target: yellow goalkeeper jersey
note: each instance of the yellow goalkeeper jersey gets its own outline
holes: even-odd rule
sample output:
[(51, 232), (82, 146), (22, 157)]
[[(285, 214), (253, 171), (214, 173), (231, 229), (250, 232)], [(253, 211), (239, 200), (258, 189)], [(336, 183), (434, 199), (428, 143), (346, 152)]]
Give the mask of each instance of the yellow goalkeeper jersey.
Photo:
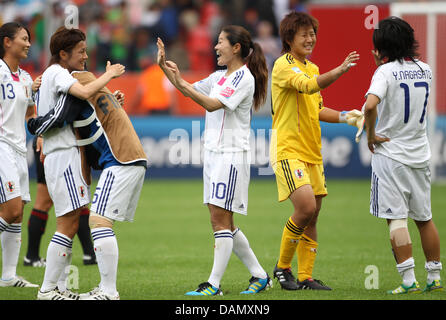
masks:
[(291, 54), (287, 53), (277, 59), (273, 67), (272, 76), (271, 92), (272, 96), (272, 132), (270, 150), (270, 160), (272, 165), (281, 160), (288, 159), (298, 159), (305, 162), (316, 164), (322, 164), (321, 143), (321, 132), (319, 120), (319, 113), (323, 108), (323, 102), (322, 97), (319, 91), (321, 90), (317, 83), (316, 78), (319, 74), (319, 68), (314, 64), (308, 60), (303, 63), (294, 58)]

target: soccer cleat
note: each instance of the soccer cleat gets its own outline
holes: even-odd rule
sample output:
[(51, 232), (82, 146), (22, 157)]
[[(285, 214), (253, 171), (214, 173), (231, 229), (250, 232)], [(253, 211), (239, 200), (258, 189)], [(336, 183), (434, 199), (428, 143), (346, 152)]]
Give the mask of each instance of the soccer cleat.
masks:
[(34, 259), (36, 260), (29, 259), (26, 257), (24, 257), (24, 266), (39, 267), (45, 267), (46, 265), (46, 260), (42, 258)]
[(73, 300), (75, 299), (71, 299), (68, 295), (64, 295), (66, 294), (60, 292), (57, 287), (55, 289), (45, 292), (43, 292), (39, 290), (37, 296), (37, 300)]
[(61, 292), (59, 291), (60, 293), (66, 297), (67, 297), (71, 300), (80, 300), (80, 294), (71, 291), (67, 289), (65, 291)]
[(418, 294), (422, 292), (420, 288), (419, 284), (416, 280), (411, 286), (406, 286), (403, 284), (402, 284), (398, 287), (396, 289), (387, 291), (388, 294), (396, 295), (401, 294)]
[(276, 264), (274, 271), (273, 272), (274, 278), (277, 278), (279, 283), (280, 284), (282, 289), (289, 290), (297, 290), (298, 288), (295, 278), (292, 273), (290, 268), (284, 269), (278, 268)]
[[(89, 297), (82, 299), (83, 300), (120, 300), (120, 297), (118, 292), (116, 295), (110, 295), (104, 292), (98, 288), (96, 290), (96, 288), (91, 291), (87, 294), (90, 294)], [(92, 291), (95, 291), (93, 294)]]
[(299, 290), (332, 290), (331, 288), (326, 285), (320, 280), (310, 278), (303, 281), (297, 281), (298, 289)]
[(204, 282), (204, 283), (199, 284), (198, 288), (194, 291), (190, 291), (186, 293), (185, 294), (185, 295), (190, 296), (208, 296), (219, 295), (223, 295), (223, 293), (220, 289), (213, 286), (208, 282)]
[(442, 284), (441, 280), (435, 280), (431, 283), (426, 285), (426, 286), (423, 291), (424, 292), (428, 292), (443, 291), (444, 289), (442, 285)]
[(92, 265), (97, 264), (96, 257), (95, 255), (84, 255), (83, 258), (83, 264), (86, 265)]
[(253, 277), (249, 280), (250, 284), (246, 290), (241, 292), (241, 294), (255, 294), (261, 292), (259, 291), (267, 290), (273, 286), (273, 285), (272, 281), (268, 275), (267, 276), (267, 277), (263, 279), (257, 278), (258, 277)]
[(96, 287), (90, 291), (85, 293), (80, 294), (80, 300), (87, 300), (92, 296), (99, 292), (100, 290), (99, 286)]
[(7, 280), (0, 279), (0, 287), (22, 287), (35, 288), (40, 287), (36, 284), (33, 284), (26, 280), (22, 277), (18, 276), (16, 276), (11, 279)]

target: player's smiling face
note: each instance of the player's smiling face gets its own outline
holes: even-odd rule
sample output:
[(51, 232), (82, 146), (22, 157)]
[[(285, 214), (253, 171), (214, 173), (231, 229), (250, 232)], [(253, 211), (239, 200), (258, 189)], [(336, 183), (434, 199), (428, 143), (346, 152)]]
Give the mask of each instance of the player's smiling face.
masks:
[(88, 58), (86, 42), (85, 41), (81, 41), (76, 44), (76, 45), (72, 50), (70, 55), (69, 56), (67, 61), (68, 69), (71, 71), (83, 71), (85, 67), (85, 64)]
[(19, 29), (15, 35), (14, 39), (12, 40), (10, 50), (12, 54), (13, 55), (21, 59), (25, 59), (27, 58), (29, 49), (31, 45), (29, 39), (27, 31), (25, 29), (21, 28), (22, 29)]
[(303, 26), (298, 29), (298, 31), (295, 35), (293, 40), (290, 44), (291, 51), (290, 53), (303, 63), (306, 57), (311, 54), (315, 46), (316, 42), (316, 34), (312, 26)]
[(235, 56), (234, 47), (236, 46), (232, 46), (227, 37), (226, 33), (222, 31), (219, 36), (217, 45), (213, 48), (216, 50), (217, 58), (217, 64), (220, 66), (226, 66)]

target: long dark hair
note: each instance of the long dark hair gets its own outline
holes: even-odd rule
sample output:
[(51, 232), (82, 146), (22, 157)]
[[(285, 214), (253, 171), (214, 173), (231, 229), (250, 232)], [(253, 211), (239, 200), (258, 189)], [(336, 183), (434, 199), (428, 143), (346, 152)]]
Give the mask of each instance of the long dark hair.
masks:
[(51, 57), (49, 65), (55, 64), (60, 62), (60, 51), (64, 51), (70, 54), (74, 47), (81, 41), (85, 41), (86, 39), (84, 32), (79, 29), (68, 29), (63, 26), (58, 28), (51, 38), (50, 43), (50, 47)]
[(241, 48), (241, 56), (253, 75), (255, 80), (254, 104), (254, 109), (258, 110), (265, 101), (267, 92), (268, 71), (263, 51), (259, 44), (252, 41), (250, 33), (244, 27), (233, 25), (230, 25), (223, 27), (222, 31), (226, 33), (227, 38), (231, 45), (240, 44)]
[(29, 41), (31, 41), (30, 34), (29, 30), (24, 26), (20, 23), (16, 22), (10, 22), (3, 24), (0, 28), (0, 58), (3, 58), (6, 52), (5, 53), (4, 42), (4, 38), (6, 37), (12, 39), (14, 39), (18, 31), (22, 29), (26, 30), (26, 31), (28, 35)]
[(377, 29), (374, 30), (373, 37), (373, 42), (375, 49), (379, 52), (381, 59), (387, 58), (389, 62), (396, 60), (402, 61), (406, 57), (414, 60), (418, 55), (417, 51), (418, 47), (418, 43), (415, 39), (413, 29), (407, 22), (400, 18), (393, 16), (380, 21)]

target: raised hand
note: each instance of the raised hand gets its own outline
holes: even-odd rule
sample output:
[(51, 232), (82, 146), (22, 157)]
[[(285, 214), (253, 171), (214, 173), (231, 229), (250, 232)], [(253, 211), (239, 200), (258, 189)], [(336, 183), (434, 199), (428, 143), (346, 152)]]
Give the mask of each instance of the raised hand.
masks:
[(120, 64), (111, 64), (110, 61), (107, 61), (106, 69), (106, 73), (110, 73), (112, 77), (112, 78), (116, 78), (124, 74), (125, 70), (125, 66), (124, 66)]
[(157, 63), (162, 67), (166, 65), (165, 50), (164, 44), (162, 40), (158, 37), (157, 40), (158, 53), (157, 58)]
[(350, 68), (356, 65), (356, 60), (357, 62), (360, 58), (360, 55), (355, 51), (351, 52), (350, 52), (344, 61), (339, 67), (342, 73), (343, 73), (347, 72)]
[(41, 75), (37, 77), (34, 81), (32, 85), (32, 91), (35, 92), (40, 88), (42, 79), (42, 76)]
[(117, 100), (121, 106), (122, 107), (124, 105), (125, 97), (124, 93), (123, 93), (119, 90), (118, 90), (113, 93), (114, 96)]

